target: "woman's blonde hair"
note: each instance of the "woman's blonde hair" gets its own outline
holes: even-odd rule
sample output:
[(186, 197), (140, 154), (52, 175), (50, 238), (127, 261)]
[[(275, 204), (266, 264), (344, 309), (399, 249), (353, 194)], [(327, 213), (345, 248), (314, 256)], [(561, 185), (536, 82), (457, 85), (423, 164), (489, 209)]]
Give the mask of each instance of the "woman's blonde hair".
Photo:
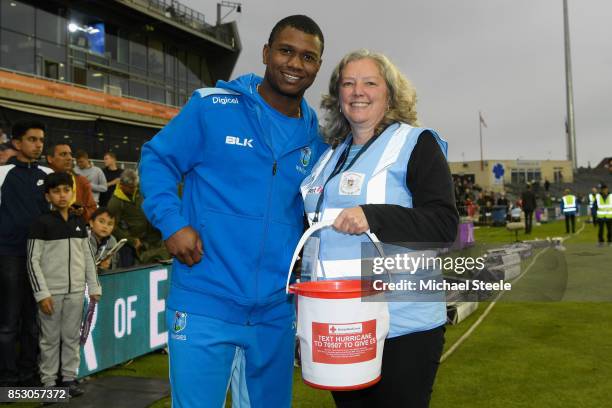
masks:
[(386, 82), (389, 98), (389, 105), (382, 119), (375, 130), (375, 134), (379, 134), (392, 123), (401, 122), (414, 126), (419, 126), (416, 109), (416, 90), (412, 84), (386, 56), (366, 49), (360, 49), (344, 56), (332, 73), (329, 85), (329, 94), (322, 96), (321, 107), (325, 112), (325, 124), (323, 128), (323, 133), (327, 143), (335, 147), (346, 138), (351, 130), (349, 123), (340, 110), (339, 88), (342, 71), (348, 63), (363, 59), (369, 59), (375, 62), (379, 68), (380, 73)]

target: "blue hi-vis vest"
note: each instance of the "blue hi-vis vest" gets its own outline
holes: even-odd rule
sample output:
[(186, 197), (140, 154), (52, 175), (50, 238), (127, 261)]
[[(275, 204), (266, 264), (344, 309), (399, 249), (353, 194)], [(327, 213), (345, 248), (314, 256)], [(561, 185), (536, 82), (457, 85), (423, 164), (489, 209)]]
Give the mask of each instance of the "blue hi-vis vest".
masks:
[[(306, 214), (311, 225), (315, 220), (319, 197), (323, 194), (319, 210), (318, 221), (334, 220), (343, 209), (355, 207), (364, 204), (392, 204), (412, 208), (413, 204), (412, 196), (406, 185), (406, 178), (408, 161), (421, 133), (426, 129), (412, 127), (406, 124), (395, 124), (388, 127), (357, 159), (352, 166), (329, 179), (343, 154), (353, 144), (350, 136), (334, 150), (329, 149), (314, 167), (311, 175), (304, 180), (301, 186), (301, 191), (304, 198)], [(370, 241), (364, 234), (354, 235), (340, 233), (331, 228), (320, 230), (319, 253), (319, 261), (316, 272), (319, 276), (326, 279), (339, 279), (360, 276), (362, 243)], [(446, 323), (446, 307), (444, 302), (435, 302), (389, 302), (390, 324), (389, 338), (406, 334), (432, 329)], [(440, 138), (434, 130), (427, 129), (433, 134), (446, 158), (447, 152), (447, 143)]]
[(577, 209), (576, 202), (576, 196), (569, 194), (562, 197), (563, 203), (563, 210), (564, 214), (575, 214)]

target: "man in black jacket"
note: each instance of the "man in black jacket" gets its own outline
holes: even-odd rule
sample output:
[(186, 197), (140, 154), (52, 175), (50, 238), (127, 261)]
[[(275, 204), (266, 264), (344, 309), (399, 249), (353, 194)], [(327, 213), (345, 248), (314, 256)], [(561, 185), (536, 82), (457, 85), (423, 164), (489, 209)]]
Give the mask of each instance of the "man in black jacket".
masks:
[(532, 191), (531, 183), (527, 185), (527, 190), (522, 193), (521, 197), (522, 203), (522, 207), (525, 214), (525, 233), (530, 234), (532, 229), (532, 225), (533, 213), (536, 207), (536, 199), (535, 195)]
[[(0, 166), (0, 386), (35, 385), (39, 382), (37, 365), (38, 347), (38, 329), (36, 321), (37, 308), (28, 280), (26, 265), (26, 245), (29, 227), (38, 216), (48, 210), (43, 188), (44, 177), (53, 170), (38, 165), (36, 161), (43, 151), (45, 125), (39, 122), (17, 122), (12, 129), (12, 141), (18, 155), (10, 159), (6, 165)], [(19, 342), (20, 353), (16, 353)]]

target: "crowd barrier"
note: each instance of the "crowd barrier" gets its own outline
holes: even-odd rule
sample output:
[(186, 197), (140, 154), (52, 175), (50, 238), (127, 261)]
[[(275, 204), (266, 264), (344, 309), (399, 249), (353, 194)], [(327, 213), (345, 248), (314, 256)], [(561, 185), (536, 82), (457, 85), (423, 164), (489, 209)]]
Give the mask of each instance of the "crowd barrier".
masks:
[[(467, 217), (472, 220), (475, 225), (504, 226), (507, 222), (514, 221), (524, 222), (524, 214), (521, 209), (520, 215), (514, 214), (511, 209), (509, 212), (505, 206), (494, 206), (486, 208), (481, 208), (476, 205), (457, 207), (459, 214), (463, 217)], [(554, 221), (563, 218), (559, 205), (551, 207), (539, 207), (534, 210), (534, 221), (544, 223)], [(588, 209), (583, 206), (579, 208), (578, 216), (587, 215)]]
[[(90, 333), (85, 344), (81, 348), (81, 359), (78, 377), (81, 378), (143, 355), (166, 346), (168, 336), (165, 319), (166, 299), (168, 294), (171, 266), (156, 264), (110, 271), (99, 275), (103, 293), (92, 319)], [(87, 305), (85, 298), (85, 310)]]

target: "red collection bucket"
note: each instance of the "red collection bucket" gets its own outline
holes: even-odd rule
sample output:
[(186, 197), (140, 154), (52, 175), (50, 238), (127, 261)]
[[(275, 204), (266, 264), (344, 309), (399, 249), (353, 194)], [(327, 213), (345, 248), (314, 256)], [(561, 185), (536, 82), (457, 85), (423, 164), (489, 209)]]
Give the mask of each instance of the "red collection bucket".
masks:
[[(302, 376), (305, 383), (315, 388), (330, 390), (354, 390), (369, 387), (380, 380), (381, 367), (384, 342), (389, 330), (389, 317), (387, 303), (380, 301), (362, 301), (363, 296), (373, 295), (374, 291), (364, 293), (361, 280), (327, 280), (296, 283), (287, 286), (287, 291), (297, 295), (297, 335), (300, 340), (302, 372)], [(329, 224), (317, 224), (307, 230), (297, 246), (289, 273), (288, 283), (298, 254), (308, 237), (317, 230), (329, 226)]]

